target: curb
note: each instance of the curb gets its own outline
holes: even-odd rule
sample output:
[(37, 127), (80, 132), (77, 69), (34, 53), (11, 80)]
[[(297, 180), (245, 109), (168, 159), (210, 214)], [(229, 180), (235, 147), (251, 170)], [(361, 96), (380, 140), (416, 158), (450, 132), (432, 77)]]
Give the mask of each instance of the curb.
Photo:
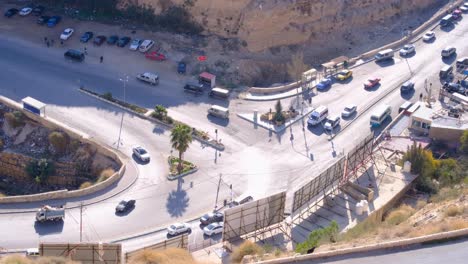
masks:
[[(197, 170), (198, 172), (198, 168), (195, 164), (195, 168), (192, 169), (186, 172), (176, 175), (172, 175), (170, 174), (166, 176), (167, 179), (171, 181), (181, 178), (188, 175), (196, 172)], [(168, 157), (167, 160), (170, 168), (171, 165), (170, 162), (170, 158), (172, 157)]]
[(300, 255), (273, 260), (261, 261), (255, 263), (272, 264), (289, 263), (300, 262), (308, 260), (318, 260), (333, 257), (350, 255), (360, 253), (369, 253), (383, 250), (404, 248), (409, 246), (422, 245), (430, 243), (440, 242), (460, 239), (463, 238), (468, 237), (468, 228), (463, 229), (428, 235), (420, 237), (406, 239), (395, 241), (385, 242), (371, 245), (342, 249), (333, 251), (329, 251), (312, 254)]

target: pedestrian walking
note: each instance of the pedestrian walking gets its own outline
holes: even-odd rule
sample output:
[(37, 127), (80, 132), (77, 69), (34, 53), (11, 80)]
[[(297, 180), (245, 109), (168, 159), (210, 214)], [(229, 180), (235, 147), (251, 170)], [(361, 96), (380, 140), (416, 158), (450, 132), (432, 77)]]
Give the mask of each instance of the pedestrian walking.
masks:
[(87, 55), (87, 48), (85, 46), (84, 50), (84, 54)]
[(100, 63), (104, 62), (103, 61), (103, 56), (100, 56)]
[(46, 44), (49, 49), (50, 44), (48, 40), (46, 43)]
[(62, 41), (61, 39), (60, 43), (63, 47), (64, 42), (63, 44), (63, 39)]
[(421, 101), (423, 97), (423, 93), (420, 93), (420, 101)]
[(47, 37), (44, 37), (44, 42), (47, 43)]

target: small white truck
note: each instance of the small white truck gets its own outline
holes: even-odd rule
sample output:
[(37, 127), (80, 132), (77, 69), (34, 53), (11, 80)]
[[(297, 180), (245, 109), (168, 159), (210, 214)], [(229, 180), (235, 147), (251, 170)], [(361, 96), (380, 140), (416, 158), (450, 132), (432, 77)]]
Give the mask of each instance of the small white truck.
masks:
[(39, 208), (36, 214), (36, 221), (42, 222), (49, 221), (57, 221), (62, 220), (65, 216), (65, 210), (63, 206), (57, 207), (53, 207), (48, 205), (42, 206), (44, 207)]

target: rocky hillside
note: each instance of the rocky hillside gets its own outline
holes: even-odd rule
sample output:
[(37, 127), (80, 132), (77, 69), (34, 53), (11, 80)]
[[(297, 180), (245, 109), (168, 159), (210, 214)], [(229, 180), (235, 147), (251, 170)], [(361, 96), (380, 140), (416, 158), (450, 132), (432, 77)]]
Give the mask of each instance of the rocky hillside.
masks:
[(239, 38), (249, 50), (255, 52), (278, 46), (301, 44), (318, 44), (327, 39), (334, 39), (338, 36), (348, 36), (345, 40), (352, 39), (356, 29), (365, 30), (370, 30), (377, 24), (387, 23), (402, 16), (411, 15), (417, 17), (423, 12), (430, 9), (432, 10), (447, 3), (449, 0), (133, 0), (129, 1), (141, 5), (145, 4), (153, 7), (157, 13), (174, 5), (184, 5), (197, 21), (202, 25), (207, 33), (213, 33), (225, 37)]

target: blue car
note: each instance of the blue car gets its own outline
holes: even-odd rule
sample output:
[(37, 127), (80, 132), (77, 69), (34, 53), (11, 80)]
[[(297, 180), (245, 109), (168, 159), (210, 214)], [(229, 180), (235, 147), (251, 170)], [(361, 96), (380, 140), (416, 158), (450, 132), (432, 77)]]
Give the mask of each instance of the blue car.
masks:
[(331, 78), (324, 78), (326, 79), (322, 79), (316, 86), (317, 90), (324, 90), (330, 87), (332, 83), (332, 82)]
[(186, 63), (184, 62), (179, 62), (178, 65), (177, 70), (178, 68), (178, 73), (181, 74), (185, 74), (186, 72)]
[(47, 22), (47, 26), (49, 27), (53, 27), (55, 26), (60, 22), (61, 18), (60, 16), (52, 16)]

